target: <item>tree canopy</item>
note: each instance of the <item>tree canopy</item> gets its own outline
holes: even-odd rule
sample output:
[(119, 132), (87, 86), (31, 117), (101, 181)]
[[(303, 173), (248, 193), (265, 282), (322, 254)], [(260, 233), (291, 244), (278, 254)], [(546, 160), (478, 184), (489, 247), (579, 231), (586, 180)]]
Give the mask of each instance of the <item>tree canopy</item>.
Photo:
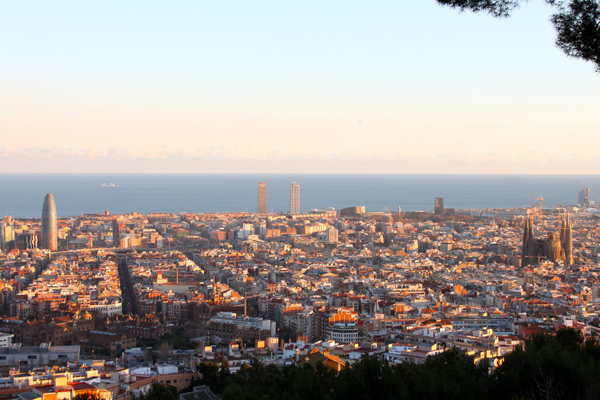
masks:
[[(594, 63), (596, 71), (600, 73), (600, 2), (596, 0), (543, 0), (548, 4), (555, 7), (556, 11), (550, 19), (557, 32), (556, 45), (571, 57), (578, 58)], [(465, 11), (470, 10), (476, 12), (487, 12), (497, 17), (507, 17), (526, 0), (437, 0), (440, 4)]]
[(154, 381), (151, 385), (147, 393), (138, 395), (132, 394), (131, 397), (132, 400), (177, 400), (177, 390), (172, 386), (168, 385), (164, 385), (158, 382)]
[[(519, 348), (506, 356), (503, 363), (490, 374), (490, 360), (484, 359), (476, 366), (473, 358), (455, 349), (450, 350), (429, 359), (421, 365), (403, 363), (391, 366), (381, 355), (363, 356), (360, 360), (338, 372), (319, 362), (314, 366), (307, 363), (301, 366), (290, 365), (279, 368), (272, 364), (266, 365), (257, 358), (246, 364), (235, 374), (220, 374), (217, 363), (202, 363), (197, 368), (202, 374), (201, 385), (208, 385), (213, 392), (222, 395), (223, 400), (338, 400), (357, 399), (374, 400), (393, 399), (402, 400), (416, 399), (435, 400), (439, 399), (492, 400), (517, 399), (600, 399), (600, 382), (597, 378), (600, 373), (600, 344), (593, 339), (585, 341), (580, 332), (572, 329), (561, 329), (555, 335), (537, 334), (527, 341), (524, 348)], [(148, 397), (141, 400), (152, 400)]]

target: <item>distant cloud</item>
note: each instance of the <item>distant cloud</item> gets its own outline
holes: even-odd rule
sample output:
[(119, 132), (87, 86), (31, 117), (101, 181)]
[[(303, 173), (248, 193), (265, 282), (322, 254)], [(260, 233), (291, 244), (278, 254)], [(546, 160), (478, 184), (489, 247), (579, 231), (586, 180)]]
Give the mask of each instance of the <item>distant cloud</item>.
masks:
[(595, 169), (600, 160), (600, 156), (564, 155), (559, 156), (546, 153), (525, 152), (506, 153), (492, 152), (483, 154), (437, 153), (416, 152), (408, 149), (371, 152), (345, 151), (325, 148), (307, 152), (291, 149), (272, 149), (241, 143), (226, 146), (188, 147), (165, 145), (160, 146), (108, 147), (95, 146), (86, 148), (33, 146), (20, 148), (0, 147), (0, 168), (6, 172), (217, 172), (268, 172), (401, 173), (579, 173)]

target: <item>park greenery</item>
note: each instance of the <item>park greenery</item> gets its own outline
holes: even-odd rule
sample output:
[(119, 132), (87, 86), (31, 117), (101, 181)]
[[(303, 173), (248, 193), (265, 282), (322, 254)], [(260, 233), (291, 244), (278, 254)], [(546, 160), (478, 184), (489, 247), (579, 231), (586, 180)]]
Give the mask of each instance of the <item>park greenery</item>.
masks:
[(423, 365), (405, 364), (391, 365), (380, 356), (365, 356), (359, 361), (337, 373), (320, 363), (313, 367), (307, 363), (302, 366), (291, 365), (280, 368), (274, 365), (266, 365), (258, 358), (253, 359), (235, 374), (230, 374), (228, 361), (222, 355), (221, 368), (218, 363), (210, 362), (201, 364), (197, 367), (203, 378), (197, 383), (207, 385), (224, 400), (285, 399), (335, 400), (360, 399), (545, 399), (599, 399), (600, 393), (600, 346), (592, 339), (585, 341), (579, 331), (564, 328), (558, 331), (556, 335), (538, 334), (527, 341), (524, 349), (519, 348), (505, 357), (504, 363), (489, 374), (489, 364), (486, 359), (479, 365), (475, 365), (472, 358), (454, 349), (427, 360)]
[(145, 394), (143, 393), (138, 395), (132, 394), (130, 398), (132, 400), (178, 400), (177, 390), (173, 387), (168, 385), (163, 385), (157, 382), (153, 382), (150, 386), (150, 388)]
[[(600, 2), (596, 0), (543, 0), (548, 4), (556, 8), (551, 20), (557, 33), (556, 45), (569, 56), (582, 59), (595, 64), (596, 71), (600, 73)], [(437, 0), (440, 4), (456, 8), (462, 11), (469, 10), (476, 12), (487, 12), (497, 17), (509, 17), (510, 13), (528, 0)]]

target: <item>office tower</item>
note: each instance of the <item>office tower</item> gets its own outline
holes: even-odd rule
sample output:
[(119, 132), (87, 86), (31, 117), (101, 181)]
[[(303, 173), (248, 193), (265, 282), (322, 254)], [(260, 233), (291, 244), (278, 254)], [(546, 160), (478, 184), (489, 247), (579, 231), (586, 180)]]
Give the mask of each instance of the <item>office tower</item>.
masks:
[(5, 250), (10, 248), (14, 243), (14, 227), (11, 222), (5, 222), (9, 220), (5, 218), (4, 222), (0, 223), (0, 231), (1, 235), (0, 240), (0, 247)]
[(578, 201), (579, 205), (580, 205), (585, 208), (589, 208), (589, 188), (584, 188), (579, 192)]
[(300, 186), (295, 182), (293, 182), (290, 187), (290, 213), (291, 215), (300, 214)]
[(434, 209), (434, 213), (437, 215), (444, 215), (444, 202), (443, 198), (439, 197), (437, 197), (435, 198)]
[(267, 212), (267, 186), (264, 182), (260, 182), (258, 186), (258, 213), (261, 214), (266, 214)]
[(37, 249), (38, 247), (38, 237), (34, 234), (27, 233), (19, 235), (15, 241), (15, 247), (20, 250)]
[(53, 196), (48, 193), (44, 199), (42, 211), (41, 226), (41, 247), (48, 250), (55, 251), (57, 250), (57, 217), (55, 203)]
[(535, 256), (535, 244), (533, 224), (533, 215), (528, 215), (525, 221), (525, 225), (523, 239), (522, 257), (522, 261), (521, 265), (524, 266), (535, 264), (537, 260)]

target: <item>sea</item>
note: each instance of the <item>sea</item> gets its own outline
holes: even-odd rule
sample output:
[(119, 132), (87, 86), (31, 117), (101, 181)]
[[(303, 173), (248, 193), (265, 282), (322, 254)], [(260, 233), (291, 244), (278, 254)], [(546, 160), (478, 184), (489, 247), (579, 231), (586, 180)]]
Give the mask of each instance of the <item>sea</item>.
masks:
[(543, 197), (544, 209), (560, 205), (577, 205), (579, 191), (586, 187), (590, 188), (590, 199), (600, 205), (600, 175), (438, 175), (408, 174), (125, 174), (0, 174), (0, 218), (9, 215), (15, 218), (40, 218), (45, 193), (54, 195), (58, 216), (66, 217), (107, 211), (111, 214), (165, 212), (176, 213), (257, 212), (257, 187), (259, 182), (266, 182), (268, 190), (267, 207), (271, 212), (287, 212), (289, 208), (289, 186), (296, 181), (300, 186), (300, 203), (302, 211), (307, 210), (364, 206), (367, 212), (395, 211), (433, 211), (435, 197), (443, 197), (445, 208), (472, 209), (527, 207), (540, 202), (536, 198)]

